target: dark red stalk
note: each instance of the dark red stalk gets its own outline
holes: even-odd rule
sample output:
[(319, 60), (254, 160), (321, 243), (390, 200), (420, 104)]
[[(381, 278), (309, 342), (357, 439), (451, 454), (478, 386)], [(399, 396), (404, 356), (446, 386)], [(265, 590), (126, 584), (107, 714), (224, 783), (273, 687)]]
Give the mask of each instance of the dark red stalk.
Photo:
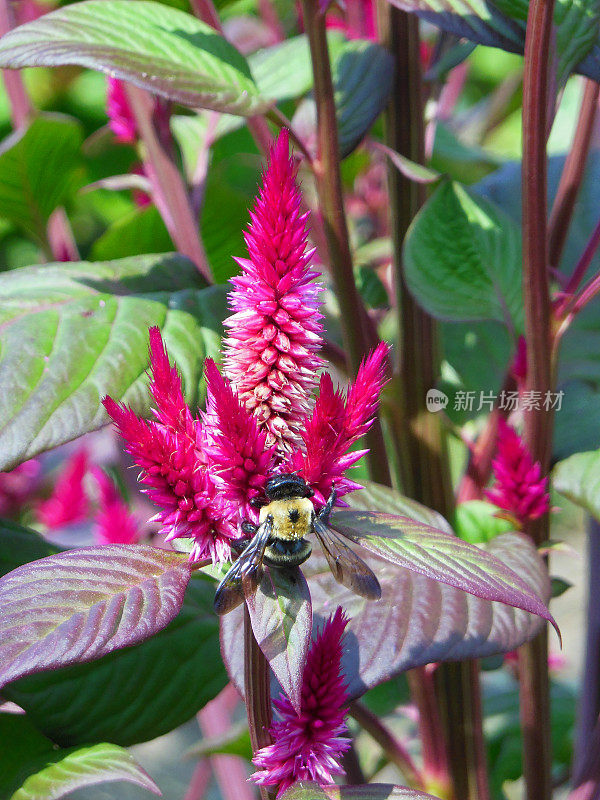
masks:
[[(554, 0), (530, 0), (525, 47), (523, 103), (523, 152), (522, 175), (523, 231), (523, 292), (527, 349), (527, 390), (541, 392), (541, 397), (554, 388), (552, 356), (551, 305), (549, 290), (547, 215), (547, 166), (546, 149), (548, 122), (550, 58)], [(520, 649), (521, 722), (523, 730), (524, 774), (527, 800), (550, 800), (552, 792), (551, 775), (550, 703), (547, 658), (547, 631)], [(540, 461), (544, 474), (549, 470), (552, 442), (552, 413), (541, 408), (533, 408), (524, 414), (524, 440), (534, 461)], [(526, 531), (538, 545), (549, 537), (549, 518), (545, 516), (526, 525)]]
[[(312, 162), (322, 220), (328, 247), (330, 268), (340, 308), (345, 347), (347, 351), (353, 374), (357, 372), (361, 360), (377, 341), (377, 336), (356, 288), (352, 266), (352, 260), (342, 192), (336, 113), (332, 77), (326, 38), (325, 17), (319, 8), (319, 0), (302, 0), (304, 25), (309, 40), (314, 82), (314, 92), (317, 111), (317, 157)], [(374, 424), (365, 437), (369, 449), (368, 464), (371, 478), (381, 483), (390, 484), (390, 476), (385, 445), (379, 424)]]
[(368, 732), (379, 745), (389, 760), (397, 766), (401, 772), (408, 785), (413, 788), (424, 790), (425, 786), (424, 779), (407, 750), (386, 726), (380, 721), (378, 717), (362, 704), (354, 701), (350, 706), (350, 714), (362, 728)]
[(567, 156), (550, 217), (549, 226), (549, 243), (548, 247), (549, 263), (553, 268), (558, 268), (578, 194), (580, 190), (597, 114), (600, 86), (594, 81), (586, 78), (578, 122), (570, 152)]
[[(451, 519), (453, 515), (454, 505), (444, 433), (439, 416), (425, 412), (424, 401), (427, 390), (436, 385), (439, 375), (438, 333), (435, 321), (416, 304), (405, 285), (402, 268), (402, 245), (409, 226), (424, 200), (424, 187), (406, 179), (395, 169), (388, 172), (394, 254), (395, 279), (398, 295), (400, 372), (395, 405), (401, 412), (394, 412), (392, 424), (400, 471), (400, 483), (406, 493)], [(440, 665), (434, 674), (438, 692), (439, 712), (434, 699), (432, 676), (424, 670), (415, 671), (409, 675), (412, 694), (420, 713), (420, 731), (423, 744), (425, 779), (434, 776), (444, 791), (451, 784), (455, 796), (461, 800), (483, 800), (488, 797), (487, 776), (479, 705), (478, 682), (473, 679), (474, 665), (464, 663), (456, 665)], [(392, 103), (386, 117), (386, 144), (396, 151), (419, 163), (424, 163), (424, 129), (422, 81), (420, 64), (418, 19), (381, 2), (378, 8), (380, 36), (395, 57), (397, 63)]]
[(198, 223), (193, 213), (189, 197), (179, 170), (160, 142), (153, 120), (153, 106), (147, 93), (132, 84), (125, 84), (127, 95), (136, 120), (139, 135), (145, 151), (144, 160), (148, 177), (152, 185), (154, 200), (177, 249), (193, 261), (208, 283), (212, 283), (212, 276), (198, 230)]
[[(270, 692), (270, 667), (254, 636), (247, 608), (244, 603), (244, 665), (245, 697), (250, 736), (253, 752), (272, 743), (269, 731), (272, 720), (272, 712)], [(273, 800), (274, 794), (265, 786), (259, 786), (261, 800)]]

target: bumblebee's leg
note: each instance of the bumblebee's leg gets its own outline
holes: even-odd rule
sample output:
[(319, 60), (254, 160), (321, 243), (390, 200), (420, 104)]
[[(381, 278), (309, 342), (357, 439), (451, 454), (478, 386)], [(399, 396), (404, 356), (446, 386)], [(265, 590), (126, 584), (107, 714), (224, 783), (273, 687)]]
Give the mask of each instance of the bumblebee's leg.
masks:
[(241, 528), (244, 533), (249, 534), (253, 536), (255, 535), (258, 529), (257, 525), (245, 519), (241, 524)]
[(318, 519), (327, 525), (328, 520), (337, 497), (335, 487), (333, 487), (329, 498), (326, 504), (317, 514)]

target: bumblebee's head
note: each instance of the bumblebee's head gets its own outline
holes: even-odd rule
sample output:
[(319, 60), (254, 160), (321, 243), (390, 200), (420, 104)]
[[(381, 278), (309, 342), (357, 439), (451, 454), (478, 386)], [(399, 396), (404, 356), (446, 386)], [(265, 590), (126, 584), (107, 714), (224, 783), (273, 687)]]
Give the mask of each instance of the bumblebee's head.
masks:
[(298, 475), (291, 473), (285, 473), (274, 476), (267, 481), (265, 489), (265, 494), (270, 501), (300, 497), (311, 497), (314, 493), (312, 489), (307, 485), (305, 480)]

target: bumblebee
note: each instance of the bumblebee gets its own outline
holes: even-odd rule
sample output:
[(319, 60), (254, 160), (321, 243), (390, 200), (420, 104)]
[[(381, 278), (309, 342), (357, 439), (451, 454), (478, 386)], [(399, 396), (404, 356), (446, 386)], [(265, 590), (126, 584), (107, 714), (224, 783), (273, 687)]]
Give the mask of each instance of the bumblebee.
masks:
[(316, 513), (310, 499), (314, 493), (303, 478), (293, 472), (275, 475), (267, 481), (265, 489), (266, 501), (260, 508), (258, 525), (246, 521), (242, 523), (242, 530), (253, 537), (249, 542), (244, 541), (242, 551), (217, 588), (214, 603), (216, 613), (222, 615), (233, 609), (256, 590), (263, 574), (263, 564), (278, 569), (294, 568), (305, 562), (311, 556), (312, 546), (306, 537), (312, 533), (319, 541), (334, 577), (357, 594), (370, 599), (377, 599), (382, 595), (379, 582), (370, 568), (329, 526), (329, 518), (337, 496), (334, 489), (325, 506)]

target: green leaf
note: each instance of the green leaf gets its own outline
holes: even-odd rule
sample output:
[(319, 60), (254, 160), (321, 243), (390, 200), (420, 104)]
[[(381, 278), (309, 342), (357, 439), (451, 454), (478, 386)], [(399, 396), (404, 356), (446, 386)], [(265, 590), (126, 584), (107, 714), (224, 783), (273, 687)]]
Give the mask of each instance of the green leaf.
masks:
[[(289, 99), (294, 99), (306, 93), (313, 87), (313, 77), (308, 40), (304, 34), (286, 40), (267, 48), (263, 48), (248, 57), (252, 74), (259, 88), (261, 95), (265, 98), (279, 102)], [(328, 42), (332, 43), (331, 33), (328, 37)]]
[(76, 120), (60, 115), (40, 114), (25, 128), (17, 130), (0, 145), (0, 215), (21, 228), (42, 247), (47, 247), (46, 226), (50, 215), (55, 208), (63, 203), (68, 192), (73, 187), (74, 171), (79, 162), (82, 137), (82, 127)]
[(126, 781), (140, 786), (155, 794), (161, 795), (158, 787), (126, 750), (113, 744), (103, 743), (91, 747), (63, 749), (57, 749), (50, 740), (40, 734), (25, 716), (17, 714), (0, 714), (0, 738), (3, 744), (0, 750), (0, 796), (12, 800), (56, 800), (81, 787), (116, 781)]
[(238, 723), (231, 725), (227, 733), (221, 736), (216, 737), (204, 738), (197, 744), (188, 749), (185, 757), (204, 758), (219, 754), (235, 755), (245, 759), (251, 762), (253, 754), (248, 725), (245, 719)]
[(444, 182), (439, 186), (412, 223), (404, 244), (405, 273), (408, 286), (415, 297), (432, 315), (443, 319), (462, 320), (501, 320), (520, 332), (523, 324), (523, 313), (521, 287), (521, 239), (518, 227), (498, 208), (489, 202), (472, 196), (457, 182)]
[(150, 205), (145, 208), (137, 208), (111, 225), (93, 244), (91, 254), (93, 260), (105, 261), (151, 253), (171, 252), (174, 248), (171, 238), (157, 209), (154, 205)]
[(138, 0), (134, 5), (126, 0), (86, 0), (54, 11), (15, 29), (3, 37), (0, 43), (0, 66), (14, 68), (75, 64), (104, 72), (185, 105), (245, 116), (264, 112), (269, 104), (261, 99), (245, 58), (212, 28), (191, 15), (151, 0)]
[(473, 544), (484, 543), (490, 541), (499, 534), (507, 532), (513, 529), (513, 525), (507, 520), (496, 516), (499, 510), (496, 506), (488, 502), (480, 500), (471, 500), (459, 504), (455, 512), (454, 529), (457, 535), (464, 540)]
[(600, 521), (600, 450), (596, 451), (577, 453), (558, 463), (552, 473), (552, 484), (555, 490), (586, 510), (590, 514)]
[(2, 695), (24, 708), (32, 722), (52, 740), (64, 746), (109, 741), (126, 746), (153, 739), (183, 724), (225, 687), (227, 678), (219, 647), (219, 623), (212, 609), (215, 587), (214, 581), (195, 573), (190, 580), (180, 612), (166, 628), (141, 644), (118, 651), (96, 661), (24, 678), (5, 687)]
[(559, 577), (553, 576), (551, 579), (551, 584), (552, 598), (557, 598), (564, 594), (568, 589), (572, 588), (573, 584), (565, 579)]
[(23, 268), (0, 275), (0, 383), (12, 387), (0, 397), (0, 469), (6, 470), (34, 455), (104, 425), (108, 420), (100, 403), (105, 394), (127, 402), (140, 413), (148, 413), (149, 401), (145, 371), (148, 366), (148, 326), (160, 326), (170, 355), (182, 375), (187, 401), (193, 406), (198, 400), (198, 388), (204, 356), (218, 354), (222, 322), (215, 312), (215, 302), (225, 290), (217, 287), (205, 289), (193, 264), (180, 256), (161, 256), (142, 256), (111, 262), (56, 264)]
[(59, 552), (59, 548), (49, 543), (35, 531), (21, 526), (11, 521), (2, 519), (0, 523), (0, 577), (20, 566), (27, 563)]
[(410, 160), (406, 157), (390, 148), (380, 143), (376, 143), (376, 148), (387, 155), (391, 162), (402, 175), (412, 181), (422, 184), (429, 184), (438, 182), (442, 177), (440, 173), (423, 165)]
[[(387, 103), (392, 88), (393, 68), (393, 58), (385, 48), (371, 42), (356, 39), (334, 46), (332, 56), (332, 74), (338, 129), (339, 145), (342, 158), (348, 156), (361, 141)], [(305, 138), (309, 147), (313, 147), (316, 121), (316, 109), (313, 97), (309, 98), (300, 105), (293, 119), (293, 125), (301, 137)]]

